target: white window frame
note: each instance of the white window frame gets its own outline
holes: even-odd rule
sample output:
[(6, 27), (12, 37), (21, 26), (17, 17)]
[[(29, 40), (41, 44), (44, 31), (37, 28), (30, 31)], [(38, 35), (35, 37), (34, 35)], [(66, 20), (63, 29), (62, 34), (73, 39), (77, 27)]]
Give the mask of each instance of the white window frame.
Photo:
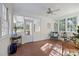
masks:
[(9, 28), (8, 23), (8, 9), (4, 6), (6, 5), (2, 4), (2, 11), (1, 24), (1, 30), (2, 28), (1, 32), (2, 30), (1, 36), (5, 36), (5, 35), (9, 34), (9, 30), (8, 26)]
[(1, 16), (0, 18), (0, 38), (1, 36)]
[[(14, 26), (13, 26), (13, 34), (15, 31), (14, 31), (15, 23), (17, 28), (17, 24), (19, 24), (19, 22), (22, 22), (20, 23), (21, 25), (24, 28), (23, 26), (24, 26), (24, 17), (23, 16), (17, 16), (17, 15), (15, 15), (13, 16), (13, 24)], [(22, 31), (18, 31), (18, 29), (17, 29), (17, 33), (22, 33), (24, 31), (24, 29), (21, 29)], [(22, 24), (21, 24), (22, 23)]]

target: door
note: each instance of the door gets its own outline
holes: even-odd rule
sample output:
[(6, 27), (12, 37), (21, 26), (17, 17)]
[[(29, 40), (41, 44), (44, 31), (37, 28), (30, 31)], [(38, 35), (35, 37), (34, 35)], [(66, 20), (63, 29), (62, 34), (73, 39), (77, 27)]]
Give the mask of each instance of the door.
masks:
[(31, 20), (25, 20), (25, 33), (26, 43), (29, 42), (33, 42), (33, 21)]

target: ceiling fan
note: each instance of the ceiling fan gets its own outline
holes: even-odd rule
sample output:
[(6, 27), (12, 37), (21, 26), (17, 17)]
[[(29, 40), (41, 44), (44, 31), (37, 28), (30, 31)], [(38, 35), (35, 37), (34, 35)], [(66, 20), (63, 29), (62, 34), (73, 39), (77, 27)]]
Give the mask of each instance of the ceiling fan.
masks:
[(55, 9), (53, 10), (50, 8), (49, 7), (46, 13), (49, 14), (53, 14), (55, 12), (59, 11), (61, 9)]

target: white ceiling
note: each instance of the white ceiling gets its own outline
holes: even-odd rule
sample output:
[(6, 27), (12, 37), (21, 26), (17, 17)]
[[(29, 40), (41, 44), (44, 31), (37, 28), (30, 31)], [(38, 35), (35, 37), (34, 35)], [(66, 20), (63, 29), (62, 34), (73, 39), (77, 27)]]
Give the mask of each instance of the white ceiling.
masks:
[(79, 4), (77, 3), (15, 3), (14, 6), (14, 13), (18, 15), (29, 16), (47, 16), (47, 12), (46, 14), (47, 10), (47, 8), (52, 8), (52, 10), (56, 9), (60, 9), (60, 11), (53, 13), (56, 15), (51, 14), (51, 16), (59, 16), (61, 14), (62, 15), (75, 12), (79, 11)]

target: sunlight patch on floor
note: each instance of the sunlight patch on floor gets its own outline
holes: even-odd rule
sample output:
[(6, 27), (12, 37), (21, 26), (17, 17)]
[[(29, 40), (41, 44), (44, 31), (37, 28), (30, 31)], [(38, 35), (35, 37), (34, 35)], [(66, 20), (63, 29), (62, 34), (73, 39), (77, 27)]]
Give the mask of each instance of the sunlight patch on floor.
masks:
[(40, 49), (45, 52), (46, 52), (52, 48), (53, 44), (49, 43), (47, 43), (43, 45)]

